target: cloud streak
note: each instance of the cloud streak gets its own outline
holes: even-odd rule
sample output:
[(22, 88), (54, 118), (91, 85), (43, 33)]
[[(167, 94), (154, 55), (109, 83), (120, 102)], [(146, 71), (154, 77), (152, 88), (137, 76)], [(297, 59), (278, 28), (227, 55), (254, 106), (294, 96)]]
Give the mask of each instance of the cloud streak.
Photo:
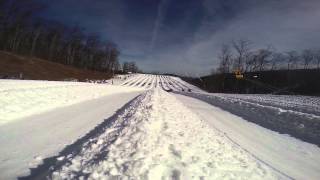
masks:
[(161, 27), (161, 25), (164, 19), (168, 3), (168, 0), (161, 0), (158, 6), (157, 12), (157, 16), (154, 24), (154, 28), (152, 34), (152, 40), (151, 38), (149, 53), (152, 53), (153, 50), (158, 37), (159, 31)]
[(98, 32), (105, 38), (114, 40), (121, 49), (121, 61), (134, 61), (146, 71), (154, 71), (184, 74), (186, 73), (197, 75), (203, 75), (208, 73), (217, 66), (217, 52), (223, 44), (239, 38), (245, 38), (251, 40), (256, 47), (264, 47), (271, 44), (279, 51), (285, 51), (293, 49), (319, 48), (320, 34), (320, 0), (314, 0), (213, 0), (155, 0), (151, 1), (145, 0), (112, 0), (108, 1), (94, 0), (65, 1), (61, 0), (52, 1), (46, 0), (40, 0), (49, 2), (51, 8), (48, 17), (59, 19), (67, 23), (77, 21), (91, 32)]
[[(157, 56), (159, 62), (171, 64), (167, 69), (165, 65), (161, 68), (171, 71), (184, 74), (183, 70), (195, 75), (200, 74), (202, 75), (207, 74), (218, 65), (217, 58), (218, 51), (223, 43), (227, 43), (235, 39), (243, 38), (251, 40), (256, 48), (261, 48), (272, 44), (278, 51), (301, 50), (305, 48), (319, 48), (320, 37), (318, 33), (320, 30), (320, 25), (317, 20), (320, 18), (320, 1), (313, 0), (305, 1), (291, 0), (271, 1), (259, 4), (253, 1), (241, 2), (243, 3), (240, 7), (236, 3), (226, 4), (221, 5), (220, 8), (212, 5), (212, 1), (205, 1), (204, 6), (207, 16), (204, 18), (198, 31), (193, 33), (194, 41), (185, 42), (173, 49), (168, 50), (164, 53)], [(216, 17), (222, 10), (234, 12)], [(161, 64), (158, 64), (157, 68), (161, 67)]]

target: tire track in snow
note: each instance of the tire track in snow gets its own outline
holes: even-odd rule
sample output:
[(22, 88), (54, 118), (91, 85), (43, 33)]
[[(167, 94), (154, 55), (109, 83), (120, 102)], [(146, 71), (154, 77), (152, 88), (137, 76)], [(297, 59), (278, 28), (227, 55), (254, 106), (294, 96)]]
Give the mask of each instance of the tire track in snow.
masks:
[(177, 80), (172, 78), (172, 80), (176, 85), (180, 87), (180, 91), (187, 91), (188, 88), (184, 86), (181, 85)]
[(140, 78), (131, 86), (139, 87), (144, 80), (146, 79), (146, 76), (145, 75), (141, 75)]
[(179, 87), (176, 86), (178, 85), (175, 85), (171, 77), (170, 78), (169, 76), (168, 81), (170, 85), (174, 91), (180, 91)]
[(144, 75), (145, 77), (145, 79), (140, 83), (140, 87), (147, 89), (147, 83), (149, 80), (150, 79), (148, 75)]
[(150, 90), (153, 86), (154, 88), (154, 81), (155, 79), (153, 75), (150, 75), (150, 79), (149, 77), (150, 80), (148, 82), (148, 87)]
[[(110, 128), (106, 128), (102, 134), (92, 139), (84, 145), (79, 154), (71, 159), (61, 168), (52, 173), (51, 179), (66, 179), (79, 178), (90, 179), (113, 178), (154, 179), (219, 179), (223, 178), (232, 179), (288, 179), (256, 159), (238, 146), (225, 137), (223, 133), (217, 132), (172, 96), (158, 88), (153, 91), (149, 91), (139, 97), (124, 113), (119, 115)], [(109, 137), (114, 135), (114, 139)]]
[(136, 78), (134, 82), (133, 80), (133, 82), (128, 85), (132, 87), (138, 86), (137, 85), (140, 81), (144, 79), (144, 75), (140, 74), (139, 73), (139, 78)]
[(139, 78), (139, 75), (133, 75), (133, 77), (131, 77), (120, 85), (124, 86), (126, 86), (124, 85), (129, 86), (133, 81), (134, 83), (135, 79)]

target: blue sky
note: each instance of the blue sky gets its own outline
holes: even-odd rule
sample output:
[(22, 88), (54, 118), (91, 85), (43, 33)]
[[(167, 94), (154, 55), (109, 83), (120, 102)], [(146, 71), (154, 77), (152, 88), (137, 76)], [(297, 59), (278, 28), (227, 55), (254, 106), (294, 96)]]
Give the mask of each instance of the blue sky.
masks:
[(314, 0), (197, 0), (53, 0), (38, 0), (46, 3), (48, 7), (43, 14), (46, 18), (57, 20), (67, 24), (73, 25), (77, 24), (83, 27), (89, 32), (99, 33), (103, 38), (113, 40), (119, 47), (121, 52), (120, 61), (135, 61), (143, 70), (195, 75), (203, 75), (208, 73), (217, 66), (217, 53), (223, 43), (227, 43), (235, 39), (245, 38), (251, 40), (256, 48), (265, 47), (272, 44), (278, 51), (287, 51), (292, 49), (319, 48), (320, 36), (320, 0)]

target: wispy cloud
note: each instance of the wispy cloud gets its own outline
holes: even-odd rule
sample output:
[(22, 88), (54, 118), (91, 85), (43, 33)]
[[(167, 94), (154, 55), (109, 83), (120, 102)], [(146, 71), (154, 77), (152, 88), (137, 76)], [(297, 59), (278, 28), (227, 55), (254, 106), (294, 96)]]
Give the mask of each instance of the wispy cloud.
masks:
[(155, 22), (154, 21), (154, 26), (152, 34), (152, 38), (151, 39), (149, 53), (152, 53), (153, 50), (158, 37), (159, 31), (161, 27), (166, 11), (168, 4), (169, 1), (167, 0), (161, 0), (158, 6), (157, 12), (157, 16)]
[[(234, 0), (216, 7), (217, 2), (209, 0), (204, 2), (204, 6), (207, 14), (198, 30), (194, 34), (194, 42), (186, 42), (179, 48), (185, 48), (185, 51), (171, 50), (164, 57), (173, 61), (178, 65), (175, 67), (177, 73), (183, 69), (193, 74), (207, 74), (218, 65), (217, 56), (219, 50), (222, 44), (232, 41), (233, 39), (244, 38), (251, 40), (256, 48), (266, 47), (271, 44), (279, 51), (285, 51), (293, 49), (300, 50), (306, 48), (320, 48), (320, 37), (318, 33), (320, 30), (320, 25), (316, 19), (320, 19), (320, 1), (314, 0), (301, 1), (297, 0), (286, 0), (262, 2), (260, 4), (253, 0), (241, 1), (242, 5), (238, 5)], [(234, 11), (226, 15), (221, 14), (221, 10), (230, 11)], [(168, 68), (173, 70), (173, 67)]]
[(76, 20), (90, 31), (98, 32), (107, 38), (115, 41), (121, 49), (122, 54), (120, 58), (123, 61), (136, 61), (140, 67), (147, 71), (173, 72), (183, 74), (208, 74), (217, 64), (217, 52), (222, 44), (238, 38), (250, 39), (256, 47), (262, 47), (271, 44), (279, 51), (285, 51), (291, 49), (319, 48), (320, 34), (320, 0), (208, 0), (155, 0), (151, 1), (145, 0), (114, 0), (104, 1), (80, 0), (81, 2), (74, 0), (67, 1), (59, 0), (54, 1), (42, 0), (55, 5), (51, 10), (51, 17), (55, 17), (68, 23)]

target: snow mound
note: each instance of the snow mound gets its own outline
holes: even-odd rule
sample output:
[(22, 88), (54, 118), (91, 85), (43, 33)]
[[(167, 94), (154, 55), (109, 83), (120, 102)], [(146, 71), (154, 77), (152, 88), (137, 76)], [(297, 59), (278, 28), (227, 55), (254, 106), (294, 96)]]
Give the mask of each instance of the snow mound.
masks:
[(155, 180), (158, 179), (286, 179), (288, 178), (255, 158), (250, 154), (229, 140), (224, 134), (213, 129), (204, 121), (181, 103), (173, 96), (159, 89), (148, 91), (135, 100), (127, 110), (116, 118), (111, 127), (105, 129), (103, 133), (84, 144), (79, 154), (73, 158), (66, 157), (67, 161), (62, 167), (57, 169), (50, 175), (52, 179), (149, 179)]
[(59, 107), (63, 107), (79, 103), (85, 101), (99, 98), (107, 95), (142, 90), (137, 88), (131, 88), (119, 86), (115, 86), (100, 84), (73, 82), (44, 81), (20, 80), (0, 80), (0, 126), (9, 122), (28, 116), (45, 112)]

